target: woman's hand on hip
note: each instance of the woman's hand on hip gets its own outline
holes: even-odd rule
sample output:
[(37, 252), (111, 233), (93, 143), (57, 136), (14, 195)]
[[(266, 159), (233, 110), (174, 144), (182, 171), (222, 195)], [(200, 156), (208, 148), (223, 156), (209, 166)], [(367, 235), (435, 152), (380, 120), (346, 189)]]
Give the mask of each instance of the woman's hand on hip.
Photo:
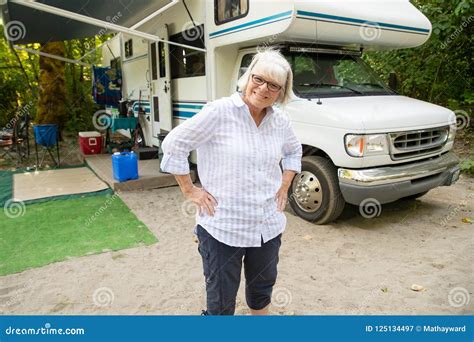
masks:
[(197, 187), (193, 185), (191, 189), (185, 192), (184, 193), (185, 197), (191, 201), (198, 206), (199, 210), (199, 214), (203, 213), (204, 211), (208, 213), (208, 215), (213, 216), (215, 212), (215, 208), (218, 204), (216, 200), (212, 195), (202, 188)]
[(280, 188), (277, 193), (276, 195), (277, 207), (278, 211), (282, 211), (284, 210), (287, 203), (288, 197), (288, 191), (293, 179), (297, 172), (295, 171), (289, 170), (285, 170), (282, 175), (282, 182)]
[(287, 202), (288, 197), (287, 192), (288, 194), (288, 187), (284, 185), (282, 185), (279, 189), (276, 195), (277, 206), (277, 210), (281, 212), (284, 210)]

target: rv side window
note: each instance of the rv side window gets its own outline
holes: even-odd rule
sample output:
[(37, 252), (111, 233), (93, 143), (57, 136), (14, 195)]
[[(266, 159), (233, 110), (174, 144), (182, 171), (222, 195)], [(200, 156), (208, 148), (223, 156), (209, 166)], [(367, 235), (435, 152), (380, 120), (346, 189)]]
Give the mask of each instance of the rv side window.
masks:
[(115, 58), (110, 61), (110, 65), (111, 69), (117, 70), (121, 69), (121, 64), (120, 57), (117, 57)]
[(254, 54), (247, 54), (243, 56), (240, 68), (239, 70), (238, 79), (246, 72), (253, 58)]
[(215, 20), (216, 26), (234, 20), (244, 17), (248, 14), (249, 4), (249, 0), (215, 0)]
[[(205, 76), (205, 53), (200, 51), (193, 50), (169, 44), (170, 54), (171, 78), (178, 78), (202, 76)], [(169, 37), (170, 41), (203, 49), (205, 48), (203, 39), (204, 35), (204, 25), (200, 25)]]
[(128, 58), (133, 56), (133, 47), (132, 43), (133, 41), (134, 40), (130, 39), (125, 42), (124, 51), (125, 49), (125, 57)]
[(165, 52), (165, 48), (164, 43), (160, 41), (158, 44), (159, 65), (159, 70), (160, 78), (162, 78), (166, 77), (166, 67), (165, 62), (166, 64)]

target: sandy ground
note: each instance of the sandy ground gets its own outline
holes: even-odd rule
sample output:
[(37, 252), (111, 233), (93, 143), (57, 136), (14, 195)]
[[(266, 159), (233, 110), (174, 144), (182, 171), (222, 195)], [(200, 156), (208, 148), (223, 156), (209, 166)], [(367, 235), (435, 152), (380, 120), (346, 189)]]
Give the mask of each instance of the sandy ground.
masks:
[[(304, 221), (287, 210), (288, 223), (281, 249), (278, 280), (274, 290), (272, 313), (294, 315), (371, 314), (436, 315), (441, 314), (474, 314), (473, 224), (461, 222), (464, 217), (473, 217), (474, 179), (463, 177), (455, 186), (436, 189), (418, 200), (405, 200), (383, 206), (380, 216), (370, 219), (360, 217), (357, 207), (347, 207), (339, 221), (331, 225), (319, 226)], [(0, 277), (0, 312), (4, 314), (118, 314), (197, 315), (205, 306), (205, 295), (201, 261), (193, 234), (194, 218), (177, 187), (146, 191), (122, 193), (121, 197), (158, 238), (159, 242), (153, 245), (81, 257), (6, 276)], [(246, 314), (243, 280), (238, 295), (237, 314)], [(411, 288), (413, 284), (422, 285), (424, 290), (416, 293)]]

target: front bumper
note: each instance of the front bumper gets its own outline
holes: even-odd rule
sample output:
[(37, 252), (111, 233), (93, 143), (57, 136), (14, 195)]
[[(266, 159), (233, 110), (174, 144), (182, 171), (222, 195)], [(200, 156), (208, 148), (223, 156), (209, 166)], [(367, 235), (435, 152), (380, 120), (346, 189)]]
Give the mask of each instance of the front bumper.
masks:
[(424, 161), (401, 165), (366, 169), (352, 169), (338, 168), (339, 185), (344, 198), (347, 203), (358, 205), (364, 200), (368, 198), (373, 198), (377, 200), (382, 204), (392, 202), (404, 197), (424, 192), (439, 186), (448, 186), (455, 182), (459, 176), (459, 158), (452, 152), (448, 152), (440, 156)]

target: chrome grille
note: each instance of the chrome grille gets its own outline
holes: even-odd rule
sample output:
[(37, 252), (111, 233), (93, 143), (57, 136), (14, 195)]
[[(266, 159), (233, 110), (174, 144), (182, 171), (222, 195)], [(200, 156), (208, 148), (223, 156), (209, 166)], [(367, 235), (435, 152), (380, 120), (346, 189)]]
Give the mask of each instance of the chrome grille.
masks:
[(405, 159), (415, 157), (426, 155), (441, 151), (447, 140), (449, 132), (449, 126), (434, 128), (410, 131), (390, 133), (390, 151), (392, 159), (395, 160)]

